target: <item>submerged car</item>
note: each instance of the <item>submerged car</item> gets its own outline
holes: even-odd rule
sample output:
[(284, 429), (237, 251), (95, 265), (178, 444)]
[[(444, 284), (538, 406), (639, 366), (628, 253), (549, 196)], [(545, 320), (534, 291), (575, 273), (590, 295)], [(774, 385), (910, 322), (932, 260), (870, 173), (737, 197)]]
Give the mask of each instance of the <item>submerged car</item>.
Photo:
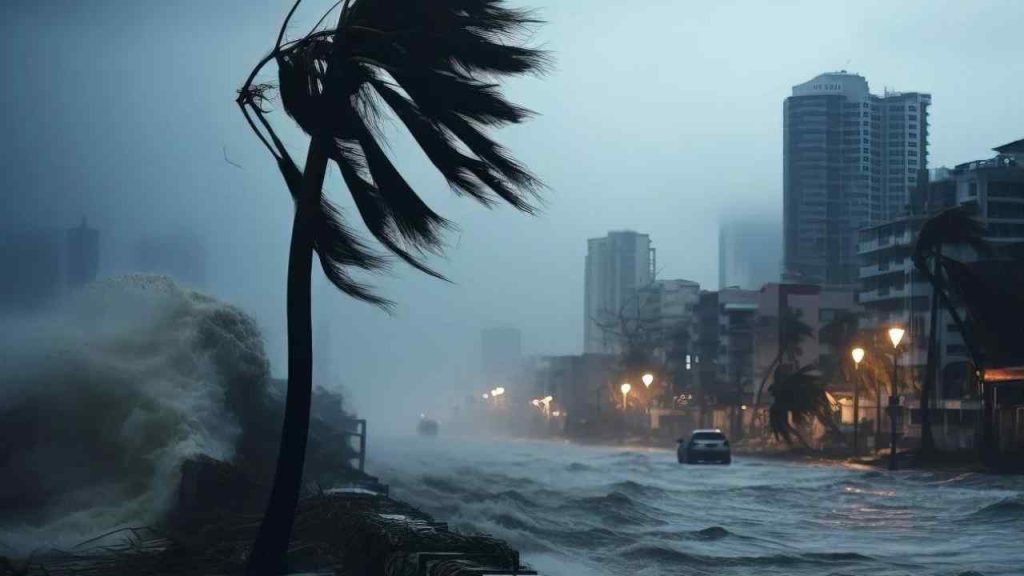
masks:
[(695, 429), (688, 441), (682, 437), (678, 441), (677, 457), (679, 463), (695, 464), (700, 463), (712, 463), (731, 464), (731, 451), (729, 441), (719, 429)]

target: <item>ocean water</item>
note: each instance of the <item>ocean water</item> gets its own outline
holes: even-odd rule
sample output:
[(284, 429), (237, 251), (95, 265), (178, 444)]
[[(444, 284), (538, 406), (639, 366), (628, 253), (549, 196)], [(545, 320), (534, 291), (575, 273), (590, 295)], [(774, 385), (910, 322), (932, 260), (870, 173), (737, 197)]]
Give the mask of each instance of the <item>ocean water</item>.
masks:
[(490, 534), (506, 540), (523, 553), (523, 560), (546, 576), (572, 576), (581, 574), (682, 575), (790, 575), (879, 576), (900, 575), (987, 576), (1024, 574), (1024, 478), (967, 473), (894, 472), (830, 464), (810, 465), (736, 456), (732, 466), (685, 466), (677, 464), (674, 452), (650, 449), (594, 447), (558, 442), (447, 438), (371, 438), (368, 468), (392, 487), (392, 495), (419, 507), (460, 531)]

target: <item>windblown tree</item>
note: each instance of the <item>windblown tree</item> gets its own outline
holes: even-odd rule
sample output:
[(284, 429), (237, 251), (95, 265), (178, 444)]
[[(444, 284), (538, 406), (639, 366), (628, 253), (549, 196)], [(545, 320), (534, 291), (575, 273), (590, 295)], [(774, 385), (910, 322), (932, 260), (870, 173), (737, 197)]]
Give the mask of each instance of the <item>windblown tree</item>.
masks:
[[(326, 277), (339, 291), (359, 300), (387, 308), (391, 304), (352, 274), (354, 270), (381, 271), (388, 265), (387, 253), (432, 276), (442, 277), (422, 260), (427, 254), (439, 251), (447, 221), (427, 206), (389, 158), (380, 125), (385, 118), (397, 118), (454, 191), (490, 206), (502, 201), (528, 213), (541, 183), (488, 135), (488, 128), (523, 122), (531, 113), (505, 100), (496, 83), (500, 78), (542, 71), (546, 54), (521, 44), (522, 34), (538, 22), (528, 12), (510, 8), (501, 0), (346, 0), (334, 5), (307, 34), (296, 40), (285, 41), (288, 25), (300, 4), (297, 0), (285, 19), (272, 51), (258, 63), (239, 92), (237, 102), (251, 127), (276, 161), (295, 206), (290, 244), (287, 287), (288, 349), (288, 390), (278, 458), (270, 499), (248, 565), (248, 574), (280, 574), (286, 570), (286, 554), (301, 485), (309, 422), (312, 379), (311, 278), (314, 252)], [(304, 166), (299, 167), (269, 120), (274, 85), (256, 80), (269, 63), (277, 66), (277, 93), (282, 108), (309, 137)], [(329, 163), (336, 166), (366, 228), (385, 252), (356, 235), (322, 190)]]
[(833, 437), (842, 437), (833, 415), (833, 407), (826, 393), (826, 383), (815, 365), (807, 365), (776, 380), (769, 389), (773, 399), (768, 412), (769, 429), (775, 437), (783, 440), (786, 444), (791, 445), (795, 439), (808, 450), (810, 445), (802, 433), (808, 424), (815, 420), (820, 422)]
[(931, 425), (930, 402), (935, 390), (940, 354), (938, 336), (940, 325), (940, 304), (954, 321), (966, 343), (973, 363), (976, 369), (980, 366), (979, 352), (967, 332), (962, 314), (951, 298), (949, 279), (944, 270), (945, 265), (959, 261), (953, 256), (958, 252), (969, 249), (979, 256), (990, 254), (990, 247), (984, 239), (984, 229), (962, 206), (941, 212), (924, 223), (919, 233), (912, 252), (912, 260), (916, 268), (922, 273), (933, 289), (930, 308), (928, 342), (925, 375), (922, 383), (919, 404), (921, 419), (921, 451), (928, 454), (934, 450), (934, 438)]
[(803, 321), (801, 310), (783, 306), (778, 317), (769, 321), (771, 324), (767, 328), (776, 330), (777, 345), (776, 354), (766, 370), (755, 395), (753, 407), (755, 417), (757, 416), (764, 390), (770, 378), (778, 379), (785, 375), (780, 373), (780, 368), (785, 362), (794, 367), (798, 364), (798, 360), (801, 353), (801, 345), (804, 339), (815, 336), (813, 328)]
[[(666, 332), (660, 318), (652, 317), (645, 313), (649, 303), (652, 282), (635, 290), (634, 298), (625, 298), (616, 310), (604, 310), (593, 320), (606, 340), (615, 343), (618, 349), (618, 367), (626, 378), (639, 377), (640, 374), (662, 368), (656, 354), (667, 349)], [(612, 394), (617, 394), (617, 388)]]

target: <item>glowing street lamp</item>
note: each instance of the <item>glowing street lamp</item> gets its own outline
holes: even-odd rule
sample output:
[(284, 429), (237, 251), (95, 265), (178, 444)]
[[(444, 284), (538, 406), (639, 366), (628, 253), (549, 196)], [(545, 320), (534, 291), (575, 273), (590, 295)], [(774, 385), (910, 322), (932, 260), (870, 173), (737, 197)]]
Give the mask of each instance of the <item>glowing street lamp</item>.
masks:
[(859, 370), (859, 365), (865, 356), (865, 352), (863, 348), (857, 347), (851, 351), (851, 355), (853, 360), (855, 364), (855, 368)]
[(490, 394), (486, 393), (483, 393), (482, 396), (483, 399), (486, 400), (490, 398)]
[(650, 388), (650, 387), (653, 382), (654, 378), (653, 374), (649, 373), (645, 373), (642, 377), (642, 381), (646, 388)]
[(889, 466), (890, 470), (897, 470), (896, 453), (897, 417), (899, 410), (898, 381), (898, 366), (899, 346), (905, 334), (905, 330), (897, 325), (888, 330), (888, 335), (894, 347), (893, 360), (892, 392), (890, 398), (890, 420), (891, 424), (890, 441), (890, 462)]
[(898, 348), (905, 334), (905, 330), (900, 327), (893, 327), (888, 330), (888, 334), (894, 348)]
[(856, 347), (851, 350), (851, 356), (854, 362), (855, 366), (854, 399), (854, 451), (855, 455), (859, 455), (859, 391), (860, 387), (859, 370), (859, 364), (864, 359), (865, 351), (862, 347)]
[(632, 388), (630, 383), (626, 382), (628, 383), (623, 383), (620, 387), (623, 397), (623, 411), (625, 412), (627, 409), (627, 402), (628, 394)]

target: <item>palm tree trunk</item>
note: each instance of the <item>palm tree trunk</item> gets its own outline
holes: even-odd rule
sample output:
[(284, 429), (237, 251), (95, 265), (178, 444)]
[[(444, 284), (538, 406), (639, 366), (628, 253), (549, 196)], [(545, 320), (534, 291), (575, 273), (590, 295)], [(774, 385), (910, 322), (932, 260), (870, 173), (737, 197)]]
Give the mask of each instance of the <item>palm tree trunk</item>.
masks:
[(312, 387), (312, 340), (311, 277), (314, 245), (310, 220), (319, 202), (327, 165), (327, 156), (324, 148), (315, 137), (310, 144), (304, 173), (302, 194), (296, 203), (289, 253), (287, 295), (288, 383), (284, 418), (273, 485), (259, 533), (245, 571), (248, 576), (275, 576), (286, 572), (287, 552), (301, 488), (309, 425)]
[[(764, 389), (769, 379), (778, 365), (781, 361), (784, 352), (780, 347), (776, 356), (770, 364), (759, 386), (754, 398), (752, 409), (752, 427), (757, 423), (758, 427), (767, 422), (760, 422), (759, 413), (759, 408)], [(768, 430), (763, 430), (766, 434)], [(758, 432), (754, 431), (755, 435)]]
[[(930, 401), (935, 392), (939, 358), (939, 346), (938, 341), (939, 327), (939, 312), (938, 297), (933, 291), (930, 310), (929, 333), (925, 377), (922, 385), (919, 403), (921, 418), (921, 443), (920, 450), (922, 454), (929, 454), (934, 452), (935, 446), (931, 424)], [(936, 258), (932, 267), (938, 267), (938, 258)], [(937, 257), (941, 257), (941, 248)]]
[(940, 270), (941, 260), (936, 258), (936, 274), (928, 274), (933, 290), (941, 299), (941, 304), (953, 320), (966, 346), (974, 372), (981, 375), (981, 383), (983, 405), (982, 422), (982, 455), (987, 458), (994, 448), (994, 425), (993, 418), (994, 406), (988, 406), (989, 396), (986, 392), (986, 385), (984, 379), (984, 360), (980, 350), (971, 336), (967, 332), (965, 321), (949, 297), (944, 288), (944, 281)]

